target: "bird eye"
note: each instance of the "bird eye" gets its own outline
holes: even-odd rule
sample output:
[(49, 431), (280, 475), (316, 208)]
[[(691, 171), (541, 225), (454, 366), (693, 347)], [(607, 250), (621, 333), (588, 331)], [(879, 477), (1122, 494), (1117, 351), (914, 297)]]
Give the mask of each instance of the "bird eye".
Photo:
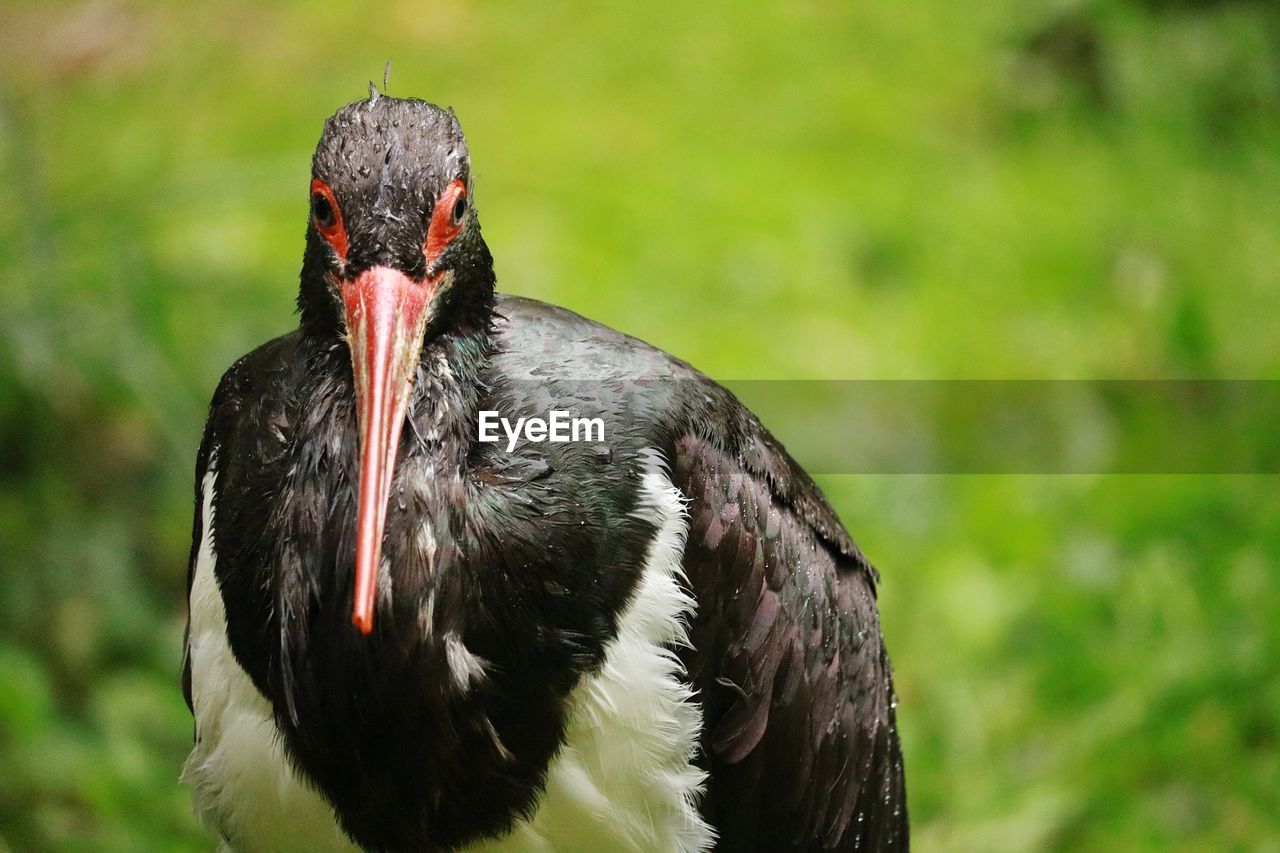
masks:
[(310, 206), (313, 224), (317, 232), (341, 258), (345, 259), (348, 247), (348, 241), (341, 211), (330, 187), (319, 178), (312, 181)]
[(437, 198), (429, 220), (423, 250), (429, 269), (433, 266), (444, 251), (462, 231), (462, 222), (468, 210), (467, 188), (461, 179), (454, 179), (440, 194)]
[(317, 226), (321, 229), (333, 228), (335, 221), (333, 208), (328, 198), (323, 193), (315, 192), (311, 200), (312, 216)]

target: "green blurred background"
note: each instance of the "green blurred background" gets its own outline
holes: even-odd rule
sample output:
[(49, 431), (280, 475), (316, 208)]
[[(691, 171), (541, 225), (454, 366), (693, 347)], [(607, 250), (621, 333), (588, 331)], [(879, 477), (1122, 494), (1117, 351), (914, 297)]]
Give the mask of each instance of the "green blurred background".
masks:
[[(504, 3), (168, 3), (121, 0), (19, 4), (2, 0), (0, 25), (0, 850), (210, 850), (176, 778), (192, 732), (178, 684), (195, 449), (214, 383), (236, 356), (290, 327), (306, 215), (309, 157), (324, 119), (394, 61), (389, 91), (455, 106), (471, 143), (480, 211), (503, 289), (563, 304), (663, 347), (721, 378), (1278, 378), (1280, 359), (1280, 10), (1274, 2), (856, 2), (573, 4), (538, 0)], [(843, 518), (883, 573), (880, 606), (896, 670), (915, 839), (920, 850), (1280, 849), (1280, 483), (1276, 476), (876, 476), (822, 478)]]

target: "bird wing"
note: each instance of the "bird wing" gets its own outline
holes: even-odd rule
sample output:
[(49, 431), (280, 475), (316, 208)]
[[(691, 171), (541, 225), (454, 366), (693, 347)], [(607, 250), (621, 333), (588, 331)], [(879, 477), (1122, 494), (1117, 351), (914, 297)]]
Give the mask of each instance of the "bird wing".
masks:
[[(194, 516), (191, 548), (189, 554), (187, 577), (187, 598), (189, 602), (195, 574), (196, 565), (203, 537), (203, 484), (210, 460), (211, 444), (211, 429), (207, 424), (197, 455), (195, 478)], [(184, 696), (188, 708), (194, 716), (195, 711), (192, 691), (192, 674), (190, 656), (190, 615), (184, 630), (181, 682)]]
[(611, 393), (635, 394), (619, 411), (658, 415), (650, 439), (665, 452), (673, 482), (688, 500), (689, 524), (683, 565), (698, 606), (690, 626), (690, 646), (680, 652), (704, 712), (701, 762), (710, 773), (703, 809), (727, 850), (808, 848), (889, 849), (907, 847), (906, 803), (890, 666), (883, 645), (875, 600), (876, 574), (819, 489), (750, 411), (728, 391), (686, 363), (644, 343), (560, 308), (508, 295), (500, 300), (503, 370), (510, 376), (537, 381), (572, 370), (597, 381), (620, 380)]
[[(272, 340), (239, 359), (224, 373), (213, 395), (195, 466), (195, 505), (192, 540), (187, 573), (187, 592), (189, 601), (203, 536), (204, 478), (218, 455), (216, 467), (220, 494), (233, 486), (251, 482), (254, 475), (279, 456), (285, 444), (283, 406), (282, 401), (287, 397), (280, 385), (294, 359), (300, 336), (295, 332)], [(189, 617), (184, 642), (182, 685), (188, 708), (194, 713), (192, 693), (190, 655), (190, 621)]]
[(691, 648), (683, 652), (690, 680), (704, 703), (703, 759), (711, 773), (703, 809), (726, 849), (894, 849), (907, 847), (908, 834), (902, 761), (895, 721), (895, 696), (875, 603), (876, 574), (814, 483), (751, 414), (734, 401), (711, 420), (723, 429), (695, 428), (675, 441), (672, 480), (688, 499), (689, 528), (683, 565), (698, 606), (690, 632)]

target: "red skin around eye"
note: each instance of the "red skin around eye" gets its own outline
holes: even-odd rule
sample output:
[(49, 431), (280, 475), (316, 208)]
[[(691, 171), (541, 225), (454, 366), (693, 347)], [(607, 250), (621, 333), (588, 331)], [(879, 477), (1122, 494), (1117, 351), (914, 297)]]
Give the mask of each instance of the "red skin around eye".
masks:
[(319, 194), (326, 198), (333, 212), (334, 220), (333, 224), (327, 227), (322, 227), (319, 222), (314, 223), (317, 230), (341, 258), (345, 261), (348, 250), (348, 239), (341, 211), (335, 196), (328, 185), (319, 179), (314, 179), (311, 185), (311, 192), (312, 196)]
[(424, 254), (429, 268), (444, 250), (457, 236), (461, 230), (461, 223), (453, 223), (453, 208), (459, 197), (465, 197), (467, 191), (466, 186), (460, 179), (455, 179), (441, 194), (434, 209), (428, 229), (424, 247)]

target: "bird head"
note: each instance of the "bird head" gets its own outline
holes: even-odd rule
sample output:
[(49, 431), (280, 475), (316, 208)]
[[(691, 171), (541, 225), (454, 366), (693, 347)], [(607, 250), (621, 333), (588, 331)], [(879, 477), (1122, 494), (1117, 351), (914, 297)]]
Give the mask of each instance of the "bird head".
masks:
[(386, 511), (398, 444), (425, 340), (468, 317), (467, 309), (492, 299), (492, 260), (480, 235), (473, 203), (468, 150), (454, 113), (421, 101), (380, 96), (374, 91), (369, 99), (345, 106), (327, 121), (312, 162), (308, 227), (299, 303), (304, 328), (316, 334), (343, 337), (350, 351), (359, 431), (360, 459), (353, 622), (364, 635), (371, 632)]

